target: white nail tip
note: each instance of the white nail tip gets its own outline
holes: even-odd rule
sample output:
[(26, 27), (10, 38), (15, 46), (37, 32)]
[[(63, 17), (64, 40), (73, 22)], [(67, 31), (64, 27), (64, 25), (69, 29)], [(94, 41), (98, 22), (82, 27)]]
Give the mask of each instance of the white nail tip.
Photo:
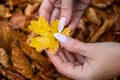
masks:
[(61, 32), (62, 32), (63, 28), (64, 29), (66, 22), (66, 18), (64, 17), (63, 16), (60, 20), (59, 24), (58, 25), (58, 31)]
[(63, 43), (66, 43), (68, 39), (65, 35), (59, 33), (55, 33), (54, 36), (57, 40)]
[(54, 36), (57, 40), (57, 37), (58, 33), (56, 33), (55, 32)]

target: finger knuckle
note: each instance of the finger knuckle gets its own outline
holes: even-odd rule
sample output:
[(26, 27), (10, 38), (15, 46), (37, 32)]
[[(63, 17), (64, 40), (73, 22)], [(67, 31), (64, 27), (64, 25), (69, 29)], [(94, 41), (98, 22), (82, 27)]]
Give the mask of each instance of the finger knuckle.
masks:
[(61, 12), (64, 12), (69, 13), (73, 11), (71, 9), (66, 7), (62, 7), (61, 10)]
[(58, 0), (48, 0), (49, 2), (54, 3)]
[(76, 49), (76, 42), (75, 41), (71, 41), (69, 47), (70, 45), (71, 49)]

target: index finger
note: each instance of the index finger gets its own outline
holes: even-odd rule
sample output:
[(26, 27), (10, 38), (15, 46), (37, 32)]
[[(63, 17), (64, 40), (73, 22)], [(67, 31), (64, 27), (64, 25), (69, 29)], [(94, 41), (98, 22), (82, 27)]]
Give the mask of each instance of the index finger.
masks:
[[(80, 79), (78, 78), (82, 77), (82, 68), (83, 70), (82, 65), (80, 66), (76, 66), (72, 63), (70, 62), (66, 62), (62, 61), (62, 60), (59, 55), (55, 54), (50, 54), (50, 53), (48, 50), (47, 53), (50, 59), (56, 68), (57, 68), (58, 72), (59, 72), (73, 79)], [(81, 75), (80, 76), (80, 74), (81, 74)], [(79, 75), (79, 76), (78, 77), (78, 75)]]
[(40, 16), (44, 17), (48, 22), (49, 20), (50, 14), (54, 7), (52, 4), (57, 0), (43, 0), (43, 1), (39, 9), (39, 16), (42, 17)]

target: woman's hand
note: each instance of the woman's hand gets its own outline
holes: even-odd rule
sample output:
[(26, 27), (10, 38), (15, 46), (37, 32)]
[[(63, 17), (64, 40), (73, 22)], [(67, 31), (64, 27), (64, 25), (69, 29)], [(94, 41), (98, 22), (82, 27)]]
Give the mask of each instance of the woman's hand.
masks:
[(60, 33), (63, 29), (64, 27), (64, 26), (68, 25), (72, 30), (74, 30), (78, 23), (81, 17), (91, 1), (92, 0), (43, 0), (43, 1), (39, 10), (39, 15), (45, 17), (46, 20), (51, 23), (53, 21), (60, 18), (60, 21), (58, 26), (60, 27), (58, 29)]
[(63, 35), (63, 34), (58, 33), (54, 35), (59, 42), (60, 40), (60, 43), (63, 48), (64, 49), (60, 49), (57, 54), (54, 55), (49, 53), (49, 50), (47, 51), (48, 55), (55, 66), (59, 72), (73, 79), (78, 80), (106, 80), (114, 77), (120, 74), (120, 44), (118, 43), (109, 42), (101, 43), (85, 43), (79, 42), (79, 41), (69, 37)]

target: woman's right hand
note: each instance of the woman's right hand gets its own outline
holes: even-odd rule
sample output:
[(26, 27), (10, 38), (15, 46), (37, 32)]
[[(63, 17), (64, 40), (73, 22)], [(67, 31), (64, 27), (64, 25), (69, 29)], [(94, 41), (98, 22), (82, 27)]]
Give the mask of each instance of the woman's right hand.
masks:
[(118, 43), (111, 42), (95, 43), (84, 43), (59, 33), (58, 33), (54, 35), (59, 42), (60, 40), (61, 47), (62, 45), (64, 49), (62, 51), (61, 49), (55, 54), (50, 54), (48, 49), (48, 52), (47, 50), (48, 55), (58, 71), (63, 74), (73, 79), (78, 80), (107, 80), (116, 76), (120, 75), (120, 44)]

